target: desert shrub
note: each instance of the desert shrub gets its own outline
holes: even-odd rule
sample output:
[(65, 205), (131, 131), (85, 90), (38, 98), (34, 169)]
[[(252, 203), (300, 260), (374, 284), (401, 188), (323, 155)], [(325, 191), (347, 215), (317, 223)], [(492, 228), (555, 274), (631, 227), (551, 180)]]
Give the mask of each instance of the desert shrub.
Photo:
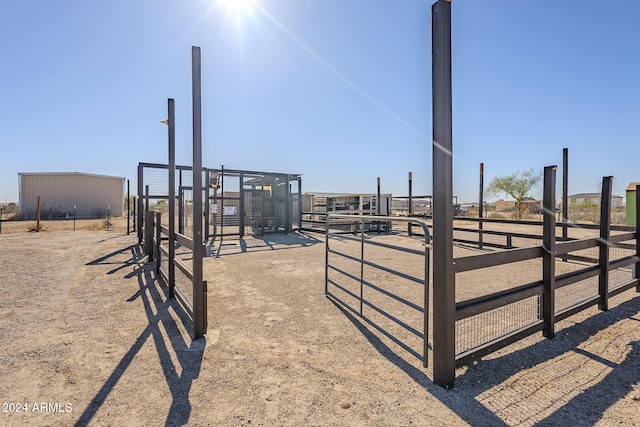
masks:
[(42, 224), (39, 225), (39, 229), (37, 223), (30, 223), (27, 228), (28, 232), (32, 232), (47, 231), (47, 228)]
[(591, 223), (599, 224), (600, 220), (600, 204), (594, 201), (590, 200), (586, 200), (580, 203), (571, 202), (569, 205), (569, 219), (571, 222), (580, 223), (590, 222)]
[(107, 210), (103, 208), (96, 208), (91, 211), (91, 216), (94, 218), (105, 218), (107, 215)]

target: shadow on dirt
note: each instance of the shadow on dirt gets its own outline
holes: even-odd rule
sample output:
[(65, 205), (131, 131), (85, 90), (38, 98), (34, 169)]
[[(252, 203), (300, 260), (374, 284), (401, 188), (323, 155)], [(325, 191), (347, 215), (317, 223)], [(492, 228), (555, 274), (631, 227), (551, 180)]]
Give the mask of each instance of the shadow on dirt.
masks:
[[(383, 357), (389, 360), (469, 424), (476, 425), (507, 426), (505, 422), (492, 410), (483, 404), (479, 398), (503, 388), (510, 378), (525, 369), (530, 369), (553, 359), (573, 355), (581, 358), (577, 368), (566, 368), (566, 372), (559, 372), (557, 376), (558, 384), (552, 387), (573, 391), (571, 374), (579, 370), (581, 375), (587, 375), (586, 383), (592, 384), (562, 405), (548, 414), (554, 396), (544, 396), (546, 384), (534, 391), (543, 395), (536, 399), (526, 395), (519, 395), (514, 398), (529, 414), (522, 424), (544, 426), (567, 425), (592, 425), (602, 418), (607, 410), (630, 393), (640, 380), (640, 340), (632, 341), (627, 344), (631, 349), (622, 362), (616, 363), (578, 347), (600, 331), (612, 326), (624, 319), (638, 321), (636, 331), (640, 330), (639, 305), (640, 299), (636, 297), (605, 312), (601, 312), (581, 322), (561, 330), (554, 339), (544, 339), (532, 345), (493, 359), (483, 360), (468, 367), (465, 372), (457, 376), (455, 388), (448, 391), (434, 384), (427, 374), (427, 369), (420, 369), (405, 359), (407, 353), (399, 354), (384, 343), (365, 321), (329, 297), (334, 304)], [(597, 368), (585, 373), (587, 363), (596, 364)], [(503, 396), (498, 391), (493, 398), (499, 399)], [(515, 403), (513, 410), (519, 410)], [(517, 394), (517, 389), (509, 391)]]
[[(178, 322), (182, 323), (182, 328), (188, 331), (193, 329), (191, 320), (178, 301), (168, 299), (166, 289), (162, 288), (156, 279), (152, 263), (145, 263), (145, 259), (141, 252), (139, 245), (132, 245), (88, 263), (87, 265), (108, 264), (120, 264), (122, 265), (106, 274), (110, 274), (123, 268), (133, 266), (133, 270), (125, 278), (137, 277), (139, 289), (127, 301), (133, 301), (141, 297), (148, 320), (148, 325), (140, 334), (133, 345), (127, 352), (92, 400), (75, 425), (82, 426), (89, 424), (118, 382), (125, 374), (132, 362), (147, 340), (152, 337), (172, 398), (171, 406), (164, 425), (187, 425), (191, 412), (189, 396), (193, 381), (199, 376), (206, 342), (205, 338), (189, 343), (182, 336)], [(128, 251), (132, 255), (125, 262), (108, 262), (112, 258), (121, 255)], [(176, 369), (171, 353), (176, 355), (180, 368)], [(161, 329), (163, 329), (169, 340), (168, 343)]]
[(212, 239), (207, 245), (207, 257), (218, 257), (244, 253), (253, 252), (288, 249), (313, 246), (324, 241), (309, 233), (297, 231), (287, 234), (270, 234), (262, 236), (250, 236), (240, 237), (236, 236)]

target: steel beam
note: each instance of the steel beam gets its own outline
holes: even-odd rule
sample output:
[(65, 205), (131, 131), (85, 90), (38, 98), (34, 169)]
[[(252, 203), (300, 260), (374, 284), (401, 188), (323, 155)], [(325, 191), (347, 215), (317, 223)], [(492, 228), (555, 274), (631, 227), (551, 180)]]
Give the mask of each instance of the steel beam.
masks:
[[(568, 148), (563, 148), (563, 175), (562, 198), (562, 240), (565, 241), (568, 239), (568, 207), (569, 209), (568, 200)], [(567, 261), (567, 257), (566, 255), (562, 257), (563, 261)]]
[(175, 173), (176, 169), (175, 156), (175, 100), (170, 98), (167, 103), (168, 109), (168, 157), (169, 167), (168, 176), (169, 198), (168, 208), (169, 210), (168, 216), (169, 226), (169, 269), (168, 273), (169, 279), (169, 298), (175, 298), (175, 266), (174, 262), (175, 256), (175, 210), (176, 194)]
[(601, 206), (600, 222), (599, 255), (600, 276), (599, 274), (599, 292), (600, 298), (599, 309), (605, 311), (609, 308), (608, 300), (609, 294), (608, 290), (609, 262), (610, 255), (609, 246), (611, 215), (612, 176), (603, 177), (602, 183)]
[(194, 325), (194, 339), (202, 338), (206, 332), (205, 329), (207, 313), (205, 311), (206, 304), (204, 300), (206, 296), (204, 288), (202, 267), (204, 251), (202, 233), (203, 214), (202, 209), (202, 150), (201, 117), (201, 55), (200, 48), (192, 46), (192, 99), (193, 149), (193, 237), (194, 244), (193, 257), (193, 272), (194, 276), (193, 287)]
[(444, 0), (440, 0), (432, 5), (432, 83), (433, 123), (432, 160), (434, 205), (433, 210), (433, 250), (434, 266), (433, 277), (434, 313), (433, 340), (434, 354), (434, 382), (444, 388), (453, 388), (455, 377), (455, 274), (453, 268), (453, 226), (452, 155), (452, 98), (451, 75), (451, 3)]
[(555, 196), (556, 182), (556, 166), (549, 166), (544, 168), (543, 212), (543, 252), (542, 256), (543, 264), (543, 284), (544, 288), (542, 309), (544, 324), (543, 335), (547, 338), (553, 338), (555, 335), (555, 259), (556, 223), (555, 218), (556, 200)]
[(479, 213), (478, 230), (479, 228), (478, 239), (479, 239), (478, 246), (481, 250), (483, 247), (483, 220), (482, 222), (484, 210), (483, 207), (484, 200), (483, 202), (484, 188), (484, 163), (480, 163), (479, 191)]

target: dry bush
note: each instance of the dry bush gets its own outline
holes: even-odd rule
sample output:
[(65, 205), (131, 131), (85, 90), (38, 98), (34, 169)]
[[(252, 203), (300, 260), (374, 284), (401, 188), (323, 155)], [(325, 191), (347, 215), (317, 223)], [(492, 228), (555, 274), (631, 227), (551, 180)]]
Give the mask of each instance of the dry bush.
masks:
[(42, 224), (39, 225), (39, 229), (37, 223), (32, 223), (28, 225), (27, 230), (29, 232), (33, 232), (48, 231), (48, 228)]

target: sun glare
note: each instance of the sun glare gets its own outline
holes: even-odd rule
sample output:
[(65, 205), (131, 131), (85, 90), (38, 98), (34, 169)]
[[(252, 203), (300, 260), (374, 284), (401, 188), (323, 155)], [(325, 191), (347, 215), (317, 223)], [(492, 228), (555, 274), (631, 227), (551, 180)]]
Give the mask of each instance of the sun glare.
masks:
[(227, 11), (235, 14), (239, 14), (245, 12), (250, 12), (254, 3), (254, 0), (219, 0), (219, 5)]

